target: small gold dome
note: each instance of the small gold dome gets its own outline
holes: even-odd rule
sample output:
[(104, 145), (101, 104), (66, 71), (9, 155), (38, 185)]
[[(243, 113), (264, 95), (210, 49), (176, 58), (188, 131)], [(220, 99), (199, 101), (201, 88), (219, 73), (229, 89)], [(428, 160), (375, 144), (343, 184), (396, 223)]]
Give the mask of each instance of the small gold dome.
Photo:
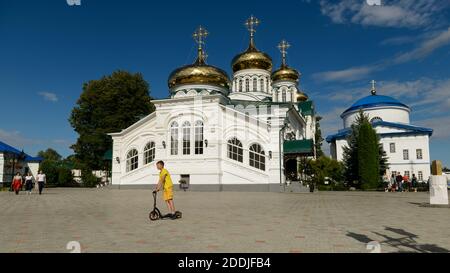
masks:
[(296, 95), (296, 101), (299, 102), (303, 102), (308, 100), (309, 99), (307, 95), (306, 94), (302, 92), (298, 92)]
[(232, 61), (232, 69), (234, 73), (241, 70), (248, 69), (262, 69), (271, 72), (273, 67), (273, 63), (271, 58), (268, 54), (258, 51), (252, 41), (249, 48), (244, 52), (236, 56)]
[(282, 66), (282, 67), (274, 72), (273, 72), (271, 77), (273, 82), (283, 80), (289, 81), (293, 81), (298, 82), (299, 78), (300, 78), (300, 74), (298, 71), (287, 66)]
[(204, 53), (200, 53), (198, 59), (194, 64), (181, 67), (172, 72), (169, 77), (168, 84), (169, 88), (171, 89), (177, 86), (187, 84), (199, 84), (212, 85), (229, 89), (229, 79), (227, 73), (221, 69), (213, 66), (207, 65), (204, 61)]

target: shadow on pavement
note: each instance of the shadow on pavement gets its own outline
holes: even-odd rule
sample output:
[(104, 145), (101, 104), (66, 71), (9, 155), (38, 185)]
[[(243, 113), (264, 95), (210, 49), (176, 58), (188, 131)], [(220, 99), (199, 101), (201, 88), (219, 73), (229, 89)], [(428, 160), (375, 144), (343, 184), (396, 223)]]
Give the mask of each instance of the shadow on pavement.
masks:
[[(384, 238), (384, 240), (379, 242), (382, 246), (387, 245), (396, 249), (397, 249), (397, 252), (405, 252), (428, 253), (450, 253), (450, 250), (441, 247), (434, 244), (420, 244), (415, 240), (420, 237), (417, 235), (409, 232), (403, 229), (394, 228), (390, 227), (385, 227), (385, 231), (392, 233), (392, 235), (384, 234), (377, 232), (371, 232), (374, 234)], [(367, 244), (373, 241), (377, 241), (379, 240), (372, 239), (368, 236), (364, 234), (360, 234), (348, 231), (346, 235), (362, 243)]]

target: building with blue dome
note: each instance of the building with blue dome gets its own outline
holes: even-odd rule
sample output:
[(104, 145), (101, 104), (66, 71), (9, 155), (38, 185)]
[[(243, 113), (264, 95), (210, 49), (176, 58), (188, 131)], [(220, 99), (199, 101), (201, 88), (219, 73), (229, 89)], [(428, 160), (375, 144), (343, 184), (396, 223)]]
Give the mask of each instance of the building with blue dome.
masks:
[(378, 95), (375, 88), (375, 81), (370, 95), (358, 100), (341, 114), (344, 128), (336, 133), (327, 137), (326, 140), (330, 145), (331, 156), (335, 159), (341, 161), (343, 160), (343, 149), (347, 144), (347, 138), (351, 132), (351, 126), (355, 121), (361, 109), (368, 116), (379, 136), (381, 143), (388, 156), (389, 167), (387, 175), (397, 175), (398, 173), (412, 177), (413, 173), (420, 181), (427, 181), (430, 175), (430, 166), (431, 162), (429, 148), (429, 140), (433, 133), (433, 129), (412, 125), (410, 122), (411, 107), (390, 96)]

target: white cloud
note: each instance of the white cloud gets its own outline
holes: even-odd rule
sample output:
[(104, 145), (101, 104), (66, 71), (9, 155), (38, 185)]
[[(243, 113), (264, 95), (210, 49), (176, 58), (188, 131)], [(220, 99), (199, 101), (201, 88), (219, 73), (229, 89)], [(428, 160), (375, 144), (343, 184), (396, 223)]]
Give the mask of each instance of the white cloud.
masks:
[(426, 127), (431, 128), (434, 130), (432, 138), (435, 139), (449, 139), (450, 137), (450, 115), (436, 117), (425, 119), (418, 121), (418, 124)]
[(0, 140), (6, 143), (7, 144), (12, 146), (18, 149), (22, 149), (25, 146), (30, 145), (34, 145), (39, 143), (39, 141), (35, 140), (25, 137), (18, 131), (8, 131), (1, 129), (0, 130)]
[(318, 81), (330, 81), (349, 82), (359, 80), (366, 78), (375, 72), (383, 70), (391, 66), (406, 63), (412, 61), (420, 60), (428, 56), (437, 50), (450, 44), (450, 26), (446, 29), (432, 34), (434, 35), (426, 35), (427, 39), (423, 40), (418, 46), (409, 52), (401, 53), (392, 58), (381, 60), (380, 62), (363, 66), (352, 67), (345, 69), (314, 73), (313, 78)]
[(413, 50), (400, 55), (395, 58), (393, 62), (394, 64), (398, 64), (405, 63), (410, 61), (423, 59), (438, 49), (449, 44), (450, 44), (450, 27), (447, 29), (442, 31), (433, 37), (428, 40), (423, 41), (418, 47)]
[(333, 81), (348, 82), (357, 80), (365, 78), (371, 74), (379, 69), (379, 67), (375, 65), (367, 65), (369, 66), (352, 67), (347, 69), (330, 71), (321, 72), (313, 74), (313, 78), (318, 81)]
[(44, 100), (52, 102), (58, 102), (58, 98), (56, 94), (49, 92), (40, 92), (37, 94), (44, 98)]
[(381, 42), (380, 41), (380, 45), (385, 46), (395, 46), (399, 45), (408, 44), (416, 41), (420, 38), (416, 36), (398, 36), (400, 37), (395, 37), (389, 38)]
[(383, 6), (370, 6), (363, 0), (343, 0), (339, 1), (321, 0), (320, 3), (322, 14), (327, 16), (335, 23), (341, 24), (348, 23), (360, 24), (367, 26), (394, 27), (398, 28), (403, 27), (410, 28), (427, 27), (438, 24), (445, 20), (443, 16), (438, 13), (449, 7), (450, 3), (448, 1), (436, 0), (388, 0), (382, 1)]

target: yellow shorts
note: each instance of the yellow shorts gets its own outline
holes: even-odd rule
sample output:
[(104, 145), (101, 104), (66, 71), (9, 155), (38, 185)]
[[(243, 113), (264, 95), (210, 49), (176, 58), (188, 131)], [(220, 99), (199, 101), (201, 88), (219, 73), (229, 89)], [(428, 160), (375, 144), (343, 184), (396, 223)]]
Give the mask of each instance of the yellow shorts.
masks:
[(172, 188), (164, 189), (163, 194), (164, 201), (173, 200), (173, 188), (171, 187)]

